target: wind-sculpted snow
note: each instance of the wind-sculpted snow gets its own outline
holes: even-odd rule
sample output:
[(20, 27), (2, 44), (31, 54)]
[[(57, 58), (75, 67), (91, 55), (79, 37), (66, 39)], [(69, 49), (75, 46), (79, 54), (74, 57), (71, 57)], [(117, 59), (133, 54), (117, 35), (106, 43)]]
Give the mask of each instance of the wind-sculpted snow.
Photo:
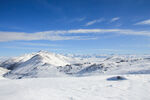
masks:
[(133, 55), (119, 55), (99, 56), (89, 56), (81, 58), (80, 56), (74, 57), (73, 55), (69, 57), (69, 56), (60, 55), (60, 54), (51, 53), (44, 51), (40, 51), (40, 52), (29, 54), (24, 55), (24, 56), (12, 58), (5, 60), (0, 64), (1, 67), (9, 69), (10, 70), (12, 70), (4, 75), (5, 77), (14, 79), (27, 78), (47, 77), (55, 77), (74, 76), (85, 76), (90, 75), (115, 74), (150, 74), (150, 56), (148, 55), (139, 56)]

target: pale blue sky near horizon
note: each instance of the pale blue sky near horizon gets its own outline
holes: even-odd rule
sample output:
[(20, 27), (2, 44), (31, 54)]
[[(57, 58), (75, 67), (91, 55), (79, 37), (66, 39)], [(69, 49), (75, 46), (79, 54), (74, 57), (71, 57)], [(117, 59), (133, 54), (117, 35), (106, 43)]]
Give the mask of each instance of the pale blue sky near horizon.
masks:
[(67, 54), (67, 53), (80, 54), (150, 54), (150, 5), (150, 0), (0, 0), (0, 56), (16, 56), (21, 55), (27, 53), (36, 52), (40, 50), (44, 50), (58, 53), (62, 53)]

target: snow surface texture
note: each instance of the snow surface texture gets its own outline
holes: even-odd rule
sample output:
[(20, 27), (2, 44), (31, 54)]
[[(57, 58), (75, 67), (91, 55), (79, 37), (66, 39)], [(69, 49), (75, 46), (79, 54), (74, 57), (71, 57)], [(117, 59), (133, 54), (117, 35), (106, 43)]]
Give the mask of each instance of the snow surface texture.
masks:
[(5, 79), (7, 80), (0, 80), (0, 100), (150, 100), (150, 75), (141, 75), (137, 74), (139, 75), (124, 75), (124, 77), (128, 79), (120, 81), (108, 81), (107, 79), (114, 76), (106, 75), (95, 76), (81, 77), (71, 77), (51, 78), (35, 78), (29, 79), (11, 80)]
[(39, 52), (30, 54), (22, 55), (24, 56), (0, 60), (0, 100), (60, 100), (150, 100), (150, 56), (148, 55), (139, 56), (133, 55), (121, 55), (97, 56), (99, 55), (93, 56), (79, 56), (75, 55), (75, 57), (72, 55), (65, 56), (59, 54), (51, 53), (44, 51)]
[(3, 76), (9, 78), (14, 79), (29, 78), (48, 77), (57, 77), (76, 76), (83, 76), (100, 75), (107, 74), (105, 75), (126, 74), (150, 74), (150, 56), (148, 55), (139, 56), (133, 55), (123, 55), (95, 56), (83, 56), (85, 57), (78, 56), (74, 57), (73, 55), (69, 56), (66, 56), (58, 54), (48, 52), (44, 51), (38, 51), (40, 52), (29, 54), (27, 54), (20, 57), (11, 58), (6, 60), (3, 60), (0, 64), (2, 67), (10, 70), (12, 70)]

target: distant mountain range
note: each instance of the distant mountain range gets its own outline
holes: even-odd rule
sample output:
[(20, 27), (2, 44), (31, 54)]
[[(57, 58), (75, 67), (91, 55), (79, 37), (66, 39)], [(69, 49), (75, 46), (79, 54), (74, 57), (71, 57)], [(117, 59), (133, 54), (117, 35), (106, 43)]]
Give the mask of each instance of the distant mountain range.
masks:
[(36, 53), (27, 54), (19, 57), (17, 57), (6, 59), (1, 60), (0, 64), (1, 68), (0, 71), (2, 73), (6, 73), (2, 76), (9, 78), (15, 79), (26, 78), (48, 77), (57, 77), (76, 76), (94, 75), (105, 74), (149, 74), (150, 72), (150, 59), (149, 55), (140, 56), (132, 55), (121, 55), (115, 56), (117, 55), (101, 56), (93, 56), (87, 57), (75, 56), (71, 55), (71, 56), (66, 55), (66, 56), (49, 52), (45, 51), (40, 51)]

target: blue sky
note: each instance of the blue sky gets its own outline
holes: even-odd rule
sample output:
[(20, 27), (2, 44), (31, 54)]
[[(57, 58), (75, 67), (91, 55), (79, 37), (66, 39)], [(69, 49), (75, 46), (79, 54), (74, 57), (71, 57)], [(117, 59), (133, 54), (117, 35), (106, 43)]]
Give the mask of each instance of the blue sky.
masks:
[(150, 0), (0, 0), (0, 56), (17, 56), (26, 53), (35, 52), (41, 50), (45, 50), (54, 52), (59, 53), (64, 53), (87, 54), (150, 54), (150, 5)]

